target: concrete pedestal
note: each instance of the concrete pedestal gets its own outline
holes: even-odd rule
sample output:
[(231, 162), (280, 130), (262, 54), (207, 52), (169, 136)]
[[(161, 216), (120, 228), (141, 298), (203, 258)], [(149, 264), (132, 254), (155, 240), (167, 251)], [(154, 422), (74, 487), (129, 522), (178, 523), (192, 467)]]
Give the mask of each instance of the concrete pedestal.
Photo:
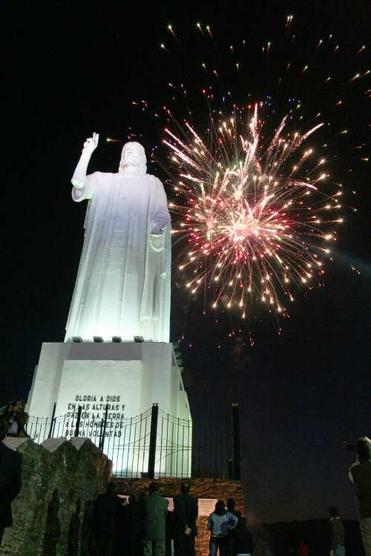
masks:
[[(181, 467), (183, 476), (190, 474), (191, 418), (188, 400), (171, 343), (149, 342), (98, 343), (90, 342), (43, 343), (27, 405), (27, 411), (31, 417), (52, 418), (54, 404), (56, 404), (55, 415), (58, 420), (67, 415), (67, 420), (63, 422), (63, 436), (73, 436), (78, 405), (82, 408), (81, 419), (81, 434), (92, 437), (84, 431), (92, 431), (92, 436), (100, 436), (99, 427), (107, 412), (108, 429), (104, 435), (107, 439), (104, 450), (112, 460), (117, 473), (132, 471), (135, 477), (147, 471), (150, 418), (148, 411), (154, 403), (158, 404), (161, 414), (159, 418), (165, 420), (164, 413), (171, 415), (171, 422), (189, 422), (190, 426), (185, 425), (189, 438), (187, 442), (188, 454)], [(160, 473), (177, 473), (180, 463), (164, 454), (156, 467)], [(124, 432), (134, 429), (127, 422), (145, 413), (145, 428), (134, 427), (137, 437), (124, 438)], [(173, 426), (173, 432), (166, 437), (166, 445), (173, 445), (177, 428)], [(164, 447), (164, 436), (159, 441)], [(129, 455), (125, 460), (125, 450)], [(133, 464), (127, 463), (131, 457)]]
[(64, 343), (43, 343), (39, 361), (35, 373), (28, 401), (28, 411), (31, 416), (44, 417), (51, 417), (54, 403), (57, 402), (55, 416), (63, 415), (72, 410), (74, 405), (89, 405), (89, 410), (94, 413), (101, 412), (106, 403), (119, 406), (118, 411), (128, 417), (136, 416), (149, 409), (153, 403), (158, 403), (160, 409), (176, 417), (188, 419), (190, 415), (188, 400), (184, 389), (180, 371), (175, 360), (172, 343), (147, 342), (103, 343), (84, 342), (80, 343), (68, 342)]

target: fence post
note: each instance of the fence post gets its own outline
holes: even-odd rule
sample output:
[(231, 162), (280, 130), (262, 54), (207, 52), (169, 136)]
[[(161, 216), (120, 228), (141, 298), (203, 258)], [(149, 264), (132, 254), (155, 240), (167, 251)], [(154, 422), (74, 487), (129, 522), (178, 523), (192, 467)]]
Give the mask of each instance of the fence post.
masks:
[(229, 480), (233, 480), (233, 460), (230, 456), (227, 461), (228, 469), (228, 478)]
[(105, 413), (101, 423), (101, 429), (99, 445), (99, 448), (102, 452), (104, 449), (105, 435), (107, 423), (108, 411), (108, 404), (106, 404)]
[(157, 436), (158, 414), (158, 405), (159, 404), (155, 403), (152, 405), (151, 416), (150, 443), (149, 449), (148, 470), (148, 477), (152, 479), (154, 478), (155, 470), (156, 442)]
[(74, 436), (77, 437), (79, 436), (79, 431), (81, 418), (82, 406), (78, 406), (77, 417), (75, 429)]
[(51, 418), (51, 422), (49, 431), (48, 438), (51, 438), (52, 436), (54, 425), (55, 414), (56, 408), (56, 402), (54, 402), (52, 414)]
[(103, 435), (104, 419), (101, 420), (100, 429), (99, 440), (98, 447), (101, 451), (102, 449), (102, 443)]
[(233, 480), (240, 480), (240, 433), (239, 412), (239, 408), (238, 403), (232, 403), (232, 426), (233, 436), (232, 438), (233, 442), (232, 447), (233, 445)]

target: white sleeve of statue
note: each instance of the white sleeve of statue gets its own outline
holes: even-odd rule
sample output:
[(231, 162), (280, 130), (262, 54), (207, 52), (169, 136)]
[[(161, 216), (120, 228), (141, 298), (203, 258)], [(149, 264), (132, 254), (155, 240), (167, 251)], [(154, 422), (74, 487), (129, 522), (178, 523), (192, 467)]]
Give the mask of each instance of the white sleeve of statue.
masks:
[(76, 202), (80, 202), (84, 200), (88, 200), (92, 198), (94, 194), (97, 184), (99, 178), (100, 172), (94, 172), (94, 173), (86, 176), (83, 188), (73, 187), (72, 190), (72, 199)]
[(171, 220), (168, 208), (168, 204), (166, 194), (162, 183), (158, 178), (154, 178), (152, 186), (155, 188), (155, 202), (152, 213), (150, 216), (151, 220), (150, 225), (150, 234), (161, 234), (164, 230), (166, 228), (170, 229), (171, 225)]

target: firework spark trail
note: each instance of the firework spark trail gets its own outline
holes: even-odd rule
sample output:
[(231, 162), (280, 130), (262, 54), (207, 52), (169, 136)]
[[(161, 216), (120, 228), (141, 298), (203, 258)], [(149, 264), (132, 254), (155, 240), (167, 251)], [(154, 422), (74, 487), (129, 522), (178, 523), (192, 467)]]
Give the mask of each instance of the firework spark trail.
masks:
[(220, 124), (214, 141), (209, 147), (191, 125), (186, 123), (181, 139), (167, 127), (164, 142), (172, 154), (171, 158), (178, 171), (178, 180), (174, 187), (178, 201), (171, 205), (180, 223), (173, 233), (178, 234), (186, 246), (179, 269), (185, 273), (187, 287), (193, 293), (206, 288), (213, 309), (221, 305), (230, 309), (237, 309), (243, 318), (251, 314), (255, 301), (260, 300), (279, 313), (286, 312), (285, 299), (294, 300), (293, 292), (299, 286), (308, 286), (323, 274), (323, 259), (329, 252), (326, 243), (337, 238), (334, 225), (343, 219), (330, 215), (341, 207), (339, 200), (341, 189), (329, 195), (322, 191), (322, 182), (329, 176), (324, 172), (311, 178), (324, 162), (323, 158), (312, 170), (306, 167), (313, 151), (307, 148), (296, 161), (300, 146), (323, 125), (318, 124), (303, 134), (285, 132), (286, 116), (281, 122), (268, 145), (262, 138), (263, 123), (260, 119), (257, 104), (247, 126), (234, 116)]

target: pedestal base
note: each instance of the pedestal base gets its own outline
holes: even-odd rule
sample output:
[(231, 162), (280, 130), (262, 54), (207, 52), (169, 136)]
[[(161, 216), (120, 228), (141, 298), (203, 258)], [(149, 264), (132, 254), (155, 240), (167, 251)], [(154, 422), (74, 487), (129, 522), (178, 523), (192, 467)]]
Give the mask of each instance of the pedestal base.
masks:
[(134, 417), (149, 409), (153, 403), (157, 403), (162, 410), (176, 417), (190, 419), (188, 399), (183, 384), (180, 371), (175, 359), (172, 344), (149, 342), (101, 343), (85, 342), (79, 343), (67, 342), (65, 343), (43, 343), (38, 365), (35, 371), (33, 382), (28, 401), (28, 414), (37, 417), (51, 417), (56, 402), (55, 416), (65, 415), (79, 405), (88, 413), (102, 413), (106, 404), (111, 404), (109, 409), (117, 413), (124, 413), (124, 417)]
[[(156, 475), (179, 476), (189, 476), (191, 461), (192, 425), (188, 399), (183, 384), (180, 370), (177, 365), (172, 344), (151, 342), (97, 343), (89, 342), (43, 343), (29, 398), (27, 409), (30, 416), (30, 424), (33, 418), (52, 418), (55, 405), (54, 423), (45, 425), (43, 430), (50, 427), (50, 436), (74, 436), (77, 427), (77, 434), (88, 437), (103, 449), (113, 462), (115, 473), (127, 476), (142, 476), (148, 472), (150, 453), (154, 449), (152, 466)], [(159, 409), (154, 426), (150, 409), (153, 404), (158, 404)], [(38, 432), (33, 438), (38, 442), (42, 438)], [(77, 418), (79, 406), (82, 411)]]

